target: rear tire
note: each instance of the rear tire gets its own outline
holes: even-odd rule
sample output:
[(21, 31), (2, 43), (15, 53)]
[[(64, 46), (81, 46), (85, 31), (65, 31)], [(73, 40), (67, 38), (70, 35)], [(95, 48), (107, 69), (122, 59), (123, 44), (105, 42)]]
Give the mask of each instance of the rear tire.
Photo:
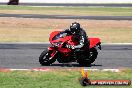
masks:
[(90, 66), (91, 62), (90, 64), (90, 60), (80, 60), (78, 61), (80, 66), (83, 67), (84, 67), (87, 66), (85, 67)]
[(90, 54), (89, 59), (80, 59), (78, 62), (80, 66), (90, 66), (92, 62), (93, 63), (97, 57), (98, 53), (96, 48), (92, 48), (91, 50), (90, 48)]
[(89, 60), (90, 58), (90, 63), (93, 63), (97, 57), (98, 53), (96, 48), (92, 48), (91, 50), (90, 48), (90, 55)]
[(48, 66), (54, 62), (55, 62), (56, 58), (55, 60), (54, 57), (51, 59), (50, 60), (51, 54), (52, 52), (47, 49), (44, 51), (43, 51), (39, 57), (39, 61), (42, 66)]

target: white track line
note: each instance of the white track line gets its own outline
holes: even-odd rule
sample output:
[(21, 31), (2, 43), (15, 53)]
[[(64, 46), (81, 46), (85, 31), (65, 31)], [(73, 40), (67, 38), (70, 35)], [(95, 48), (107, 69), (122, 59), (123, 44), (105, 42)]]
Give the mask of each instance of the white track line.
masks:
[[(1, 42), (0, 44), (50, 44), (50, 42)], [(132, 43), (101, 43), (101, 45), (132, 45)]]
[(84, 71), (88, 71), (86, 70), (91, 71), (101, 71), (106, 72), (104, 71), (116, 72), (120, 72), (120, 70), (118, 69), (101, 69), (103, 70), (99, 69), (84, 69)]
[[(0, 69), (0, 71), (49, 71), (50, 69), (49, 68), (32, 68), (32, 69), (7, 69), (5, 68), (5, 69), (3, 68)], [(84, 68), (84, 71), (102, 71), (102, 72), (107, 72), (107, 71), (110, 71), (110, 72), (120, 72), (120, 70), (119, 69), (86, 69)], [(80, 69), (82, 69), (80, 68)], [(52, 69), (51, 69), (52, 70)]]

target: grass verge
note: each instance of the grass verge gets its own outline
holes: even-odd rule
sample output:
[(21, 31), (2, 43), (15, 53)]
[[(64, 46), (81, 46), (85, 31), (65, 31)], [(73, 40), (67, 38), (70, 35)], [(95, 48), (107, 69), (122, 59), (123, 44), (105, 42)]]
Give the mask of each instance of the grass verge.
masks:
[[(0, 72), (0, 84), (1, 88), (83, 88), (79, 83), (78, 78), (82, 76), (81, 75), (79, 71), (74, 69), (75, 70), (60, 69), (62, 70), (52, 70), (45, 72), (26, 71), (20, 71), (4, 72)], [(125, 70), (117, 73), (113, 72), (109, 72), (91, 71), (87, 72), (90, 74), (89, 77), (91, 80), (98, 79), (130, 79), (132, 82), (132, 70)], [(85, 88), (96, 88), (94, 87), (103, 88), (124, 88), (124, 86), (88, 86)], [(129, 88), (132, 87), (132, 86), (125, 86), (125, 88)]]
[(107, 16), (132, 16), (132, 9), (131, 7), (125, 8), (113, 7), (115, 8), (111, 7), (39, 7), (23, 6), (0, 6), (0, 13), (13, 14), (44, 14), (53, 15), (51, 14), (58, 15), (85, 15), (98, 16), (96, 15), (101, 16), (99, 15), (104, 16), (102, 15)]

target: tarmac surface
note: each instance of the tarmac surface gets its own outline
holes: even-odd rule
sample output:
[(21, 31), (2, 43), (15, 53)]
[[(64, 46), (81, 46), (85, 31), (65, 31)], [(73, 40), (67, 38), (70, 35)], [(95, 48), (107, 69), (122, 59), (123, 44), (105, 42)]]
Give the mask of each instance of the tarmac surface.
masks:
[[(115, 3), (111, 4), (103, 4), (99, 3), (101, 4), (92, 3), (94, 4), (90, 3), (92, 4), (84, 3), (72, 3), (74, 4), (70, 3), (19, 3), (19, 5), (24, 6), (69, 6), (76, 7), (81, 6), (85, 7), (83, 6), (87, 7), (91, 6), (98, 7), (132, 7), (132, 4), (130, 3), (123, 3), (125, 4), (120, 3), (114, 4)], [(1, 2), (0, 5), (7, 5), (7, 3)]]
[(49, 19), (81, 19), (96, 20), (132, 20), (132, 16), (78, 16), (64, 15), (46, 15), (32, 14), (2, 14), (1, 12), (0, 17), (9, 17), (24, 18), (34, 18)]
[[(49, 44), (42, 43), (38, 44), (30, 43), (1, 43), (0, 46), (0, 68), (18, 69), (24, 69), (41, 68), (70, 68), (75, 67), (73, 68), (79, 67), (78, 63), (72, 62), (74, 63), (70, 63), (62, 64), (57, 62), (57, 61), (50, 66), (41, 66), (39, 63), (38, 58), (42, 51), (46, 49), (49, 45)], [(87, 68), (94, 68), (103, 69), (112, 68), (110, 69), (119, 68), (132, 68), (132, 44), (102, 44), (102, 48), (101, 52), (99, 49), (98, 57), (95, 62), (91, 64), (92, 65)]]
[[(76, 63), (61, 64), (57, 62), (56, 62), (50, 66), (41, 66), (38, 61), (38, 58), (42, 51), (46, 49), (49, 45), (49, 44), (42, 43), (44, 44), (37, 44), (29, 43), (31, 44), (23, 43), (1, 43), (0, 46), (0, 68), (4, 68), (21, 69), (28, 69), (45, 67), (48, 68), (61, 68), (70, 67), (68, 68), (75, 67), (73, 68), (78, 67), (80, 66)], [(91, 64), (92, 65), (88, 68), (98, 68), (102, 69), (107, 68), (132, 68), (132, 44), (106, 44), (108, 45), (104, 44), (103, 43), (102, 48), (101, 52), (99, 49), (99, 51), (98, 57), (95, 62)], [(77, 16), (59, 15), (46, 15), (28, 14), (0, 14), (0, 17), (8, 17), (27, 18), (44, 18), (52, 19), (50, 18), (59, 19), (81, 19), (98, 20), (132, 20), (132, 16)], [(121, 5), (116, 5), (114, 6), (125, 7), (132, 7), (132, 5), (130, 4), (124, 4), (127, 6)], [(113, 4), (111, 4), (111, 7), (113, 7)], [(108, 4), (107, 6), (109, 6)]]

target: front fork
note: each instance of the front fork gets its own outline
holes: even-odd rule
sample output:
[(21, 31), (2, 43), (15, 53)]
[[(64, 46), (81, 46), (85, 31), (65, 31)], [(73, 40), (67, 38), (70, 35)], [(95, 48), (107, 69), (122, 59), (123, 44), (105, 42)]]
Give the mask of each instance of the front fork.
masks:
[(100, 43), (96, 45), (98, 46), (97, 47), (101, 50), (101, 43)]
[(54, 47), (48, 47), (48, 50), (52, 52), (51, 54), (51, 58), (50, 56), (49, 60), (54, 58), (55, 56), (55, 55), (59, 52), (55, 50)]

